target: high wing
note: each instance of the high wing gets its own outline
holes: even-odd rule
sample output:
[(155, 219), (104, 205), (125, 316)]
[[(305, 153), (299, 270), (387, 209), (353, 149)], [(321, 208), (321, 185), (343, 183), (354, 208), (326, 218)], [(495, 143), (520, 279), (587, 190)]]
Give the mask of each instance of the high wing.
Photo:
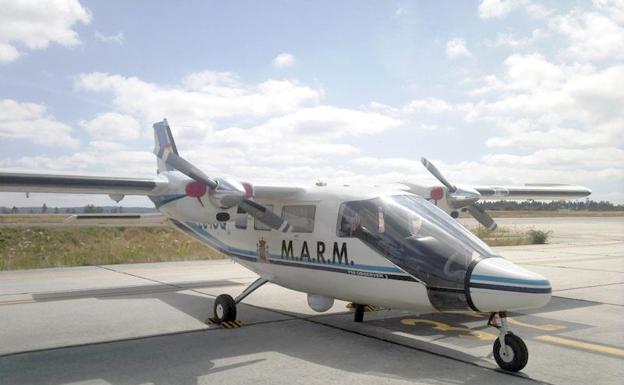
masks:
[(254, 197), (259, 199), (276, 200), (282, 200), (290, 198), (294, 196), (299, 193), (302, 193), (306, 191), (304, 187), (288, 186), (282, 186), (260, 185), (253, 185), (254, 193)]
[(19, 173), (0, 172), (0, 191), (9, 192), (30, 192), (53, 193), (83, 193), (104, 194), (117, 196), (130, 195), (148, 195), (155, 194), (162, 186), (166, 186), (168, 182), (164, 179), (121, 178), (117, 177), (87, 176)]
[(475, 204), (480, 200), (547, 200), (576, 199), (585, 197), (591, 194), (591, 190), (581, 186), (553, 184), (527, 184), (523, 186), (483, 186), (455, 185), (445, 178), (435, 165), (425, 158), (421, 158), (421, 162), (434, 177), (440, 181), (444, 187), (424, 188), (420, 186), (403, 182), (404, 185), (408, 187), (409, 191), (421, 195), (429, 195), (433, 200), (438, 201), (444, 199), (446, 203), (457, 216), (457, 209), (466, 209), (480, 224), (493, 231), (497, 226), (492, 217), (482, 208)]
[(470, 186), (480, 194), (480, 200), (563, 200), (583, 198), (591, 194), (591, 190), (582, 186), (570, 185), (546, 184), (527, 184), (523, 186)]

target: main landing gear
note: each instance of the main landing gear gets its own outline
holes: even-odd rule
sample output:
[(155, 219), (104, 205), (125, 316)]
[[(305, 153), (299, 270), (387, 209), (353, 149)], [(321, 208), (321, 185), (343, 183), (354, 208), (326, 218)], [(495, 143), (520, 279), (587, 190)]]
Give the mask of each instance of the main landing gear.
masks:
[(499, 336), (494, 343), (493, 348), (493, 355), (498, 365), (503, 369), (508, 371), (515, 372), (522, 370), (526, 365), (528, 361), (528, 350), (523, 340), (519, 337), (509, 331), (506, 318), (507, 316), (506, 312), (500, 312), (498, 313), (492, 313), (488, 321), (488, 325), (499, 329)]
[(236, 321), (237, 312), (236, 305), (239, 303), (250, 294), (269, 281), (263, 278), (259, 278), (250, 285), (238, 296), (234, 298), (227, 294), (221, 294), (215, 299), (213, 316), (210, 320), (215, 323), (220, 324), (226, 322)]
[(355, 305), (354, 322), (359, 323), (363, 322), (363, 320), (365, 309), (365, 305), (357, 304)]

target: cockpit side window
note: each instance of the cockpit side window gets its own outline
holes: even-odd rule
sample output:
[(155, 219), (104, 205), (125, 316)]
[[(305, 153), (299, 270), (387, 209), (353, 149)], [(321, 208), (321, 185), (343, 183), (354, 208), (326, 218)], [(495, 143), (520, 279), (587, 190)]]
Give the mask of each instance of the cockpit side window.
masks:
[(398, 195), (343, 203), (339, 211), (337, 232), (339, 237), (353, 237), (359, 239), (371, 248), (431, 287), (442, 288), (463, 289), (466, 270), (475, 256), (483, 258), (492, 256), (491, 250), (446, 214), (420, 197)]
[(358, 232), (365, 231), (377, 234), (385, 232), (385, 222), (383, 208), (373, 201), (369, 200), (367, 201), (356, 201), (343, 203), (339, 209), (337, 233), (339, 237), (356, 237)]

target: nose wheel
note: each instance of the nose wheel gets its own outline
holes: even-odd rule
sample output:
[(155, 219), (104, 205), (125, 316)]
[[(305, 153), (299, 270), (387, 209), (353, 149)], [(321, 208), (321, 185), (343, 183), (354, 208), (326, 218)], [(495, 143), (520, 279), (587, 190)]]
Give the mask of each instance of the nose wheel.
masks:
[(493, 348), (493, 353), (496, 363), (504, 370), (514, 372), (522, 370), (526, 365), (528, 361), (528, 350), (523, 340), (508, 330), (508, 328), (505, 311), (498, 313), (492, 313), (488, 322), (489, 325), (499, 329), (499, 336), (494, 343)]

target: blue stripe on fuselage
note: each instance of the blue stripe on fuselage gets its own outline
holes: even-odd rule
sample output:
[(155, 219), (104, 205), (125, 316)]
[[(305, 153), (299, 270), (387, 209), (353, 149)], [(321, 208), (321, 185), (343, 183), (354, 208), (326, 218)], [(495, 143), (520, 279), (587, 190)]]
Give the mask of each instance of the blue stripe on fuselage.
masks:
[[(173, 220), (174, 224), (184, 226), (191, 230), (203, 240), (210, 244), (214, 247), (227, 254), (243, 257), (248, 260), (250, 259), (257, 260), (258, 258), (256, 253), (248, 250), (231, 247), (209, 233), (200, 224), (189, 222), (184, 223)], [(402, 270), (396, 267), (388, 266), (382, 266), (359, 264), (344, 265), (331, 263), (317, 263), (298, 260), (285, 259), (278, 255), (271, 254), (271, 260), (280, 261), (287, 261), (292, 265), (301, 265), (307, 267), (319, 266), (318, 267), (330, 266), (346, 270), (362, 270), (370, 272), (383, 273), (405, 274)]]
[(483, 275), (473, 274), (471, 277), (471, 282), (476, 281), (480, 281), (500, 283), (511, 284), (525, 285), (532, 286), (546, 286), (550, 287), (550, 282), (547, 280), (536, 280), (520, 279), (503, 277), (495, 276)]

